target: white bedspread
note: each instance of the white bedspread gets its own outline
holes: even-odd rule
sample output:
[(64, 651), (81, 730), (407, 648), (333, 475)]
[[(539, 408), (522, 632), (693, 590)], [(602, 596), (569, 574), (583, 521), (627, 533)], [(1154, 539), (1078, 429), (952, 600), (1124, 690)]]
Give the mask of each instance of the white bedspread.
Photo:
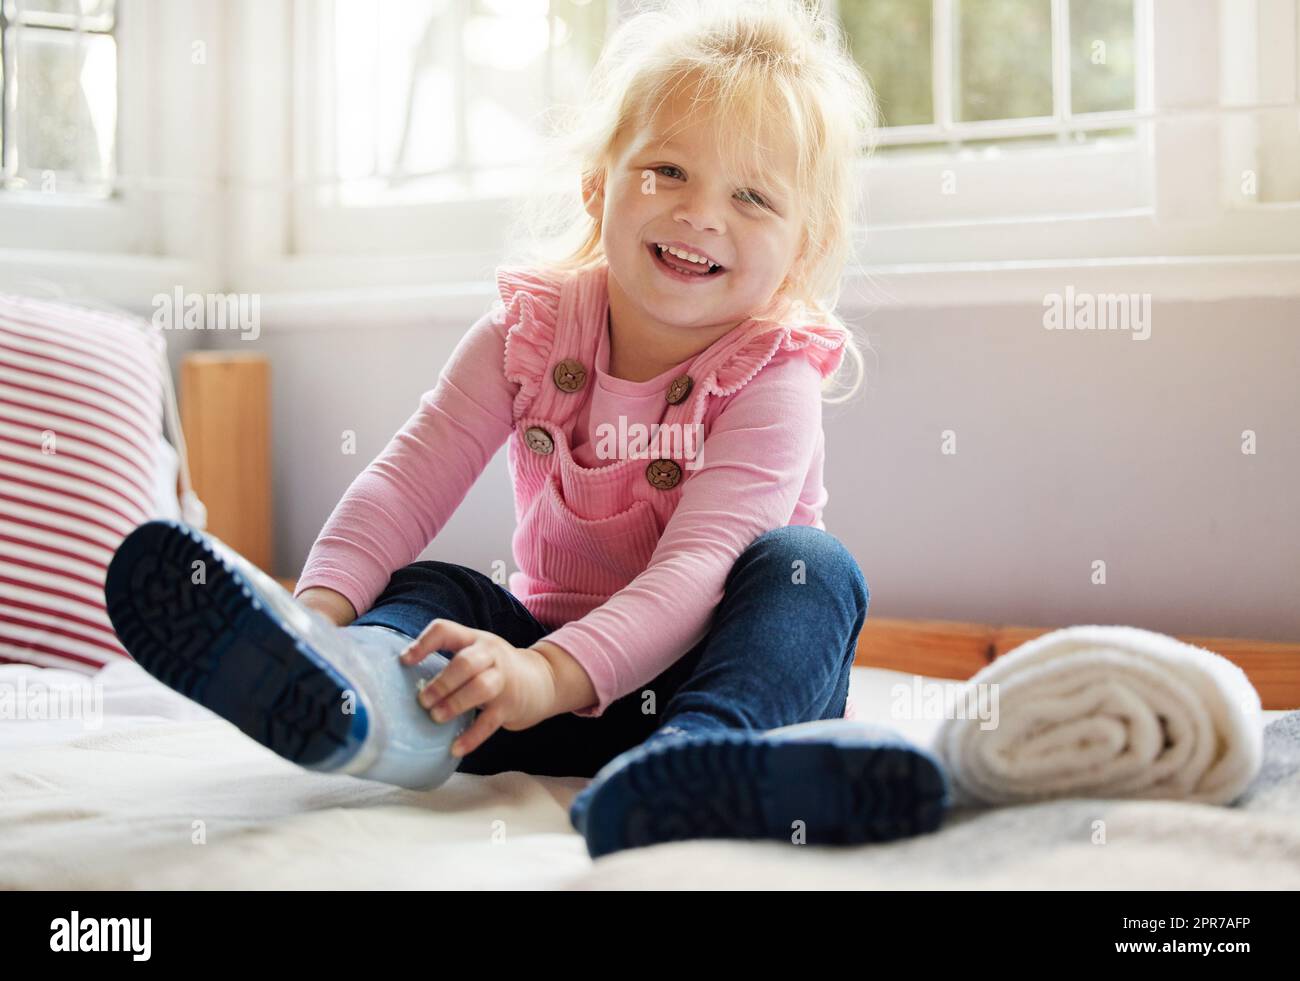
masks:
[[(772, 842), (690, 841), (618, 853), (593, 864), (567, 820), (568, 804), (587, 780), (509, 773), (486, 777), (457, 774), (435, 792), (419, 793), (348, 777), (313, 774), (278, 758), (223, 720), (165, 688), (132, 663), (121, 661), (96, 675), (103, 717), (76, 719), (0, 719), (0, 888), (514, 888), (759, 887), (832, 888), (1300, 888), (1300, 775), (1288, 758), (1265, 759), (1271, 782), (1241, 808), (1170, 802), (1072, 800), (952, 813), (939, 833), (899, 842), (851, 848), (786, 845)], [(62, 700), (69, 715), (70, 693), (90, 686), (80, 675), (14, 665), (0, 667), (0, 686), (21, 715)], [(938, 720), (890, 718), (890, 686), (912, 676), (855, 668), (852, 694), (862, 717), (883, 721), (927, 745)], [(1105, 844), (1098, 843), (1098, 821), (1104, 821)]]

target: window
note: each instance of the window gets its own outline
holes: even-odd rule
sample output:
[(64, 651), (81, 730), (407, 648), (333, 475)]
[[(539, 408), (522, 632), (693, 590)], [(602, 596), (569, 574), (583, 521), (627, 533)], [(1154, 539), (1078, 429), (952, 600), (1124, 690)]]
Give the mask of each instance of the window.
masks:
[(838, 0), (836, 8), (855, 57), (875, 86), (884, 118), (875, 156), (862, 169), (869, 200), (861, 252), (870, 266), (902, 268), (918, 264), (1040, 262), (1300, 252), (1300, 106), (1297, 102), (1297, 2), (1288, 0)]
[[(577, 102), (613, 20), (614, 5), (605, 0), (439, 0), (410, 4), (377, 3), (373, 0), (332, 0), (299, 4), (298, 11), (312, 35), (299, 81), (306, 100), (315, 107), (309, 119), (299, 120), (300, 152), (313, 165), (296, 208), (296, 239), (309, 251), (386, 250), (493, 249), (499, 242), (499, 204), (528, 185), (545, 127), (545, 112), (554, 102)], [(389, 224), (377, 242), (371, 232), (377, 214)]]
[(331, 107), (326, 130), (332, 137), (323, 143), (328, 171), (340, 181), (323, 192), (344, 204), (373, 204), (384, 200), (419, 201), (453, 198), (469, 193), (512, 190), (527, 180), (527, 163), (536, 153), (542, 112), (557, 100), (576, 100), (601, 48), (606, 26), (606, 7), (590, 0), (559, 0), (521, 3), (486, 0), (441, 0), (419, 5), (376, 4), (362, 0), (334, 0)]
[(1149, 53), (1135, 42), (1138, 31), (1134, 0), (947, 0), (841, 0), (837, 9), (856, 58), (876, 88), (886, 127), (880, 143), (886, 151), (901, 148), (974, 146), (1015, 141), (1079, 142), (1105, 135), (1132, 137), (1132, 128), (1122, 125), (1137, 107), (1137, 78)]
[[(0, 239), (0, 249), (16, 250), (4, 260), (9, 288), (39, 288), (70, 280), (68, 252), (102, 255), (155, 254), (158, 250), (157, 201), (145, 187), (152, 127), (156, 125), (157, 67), (142, 53), (158, 40), (152, 22), (157, 10), (154, 0), (0, 0)], [(87, 292), (99, 282), (123, 282), (121, 268), (81, 279)]]
[[(53, 281), (95, 259), (99, 272), (82, 278), (86, 293), (180, 280), (219, 289), (275, 293), (369, 287), (385, 295), (422, 289), (472, 312), (491, 283), (516, 195), (536, 182), (536, 155), (553, 104), (578, 101), (607, 34), (643, 0), (267, 0), (229, 5), (188, 0), (0, 0), (0, 148), (0, 288), (14, 286), (15, 270)], [(1268, 287), (1282, 269), (1294, 293), (1300, 244), (1300, 0), (823, 0), (839, 20), (885, 111), (876, 153), (860, 162), (867, 207), (858, 235), (868, 278), (941, 276), (956, 277), (1007, 296), (997, 273), (1104, 264), (1163, 269), (1167, 282), (1189, 263), (1235, 261)], [(934, 298), (934, 279), (908, 296)]]
[[(1300, 172), (1292, 138), (1296, 129), (1294, 0), (829, 0), (880, 99), (885, 117), (876, 154), (861, 166), (868, 201), (860, 253), (871, 267), (1300, 251), (1288, 174)], [(335, 0), (327, 17), (321, 3), (299, 0), (299, 21), (310, 29), (298, 92), (314, 110), (299, 132), (299, 154), (312, 165), (295, 207), (294, 242), (303, 254), (411, 255), (442, 252), (446, 257), (419, 266), (419, 277), (477, 278), (493, 266), (511, 196), (527, 177), (542, 112), (551, 101), (576, 99), (607, 30), (636, 6), (622, 1), (436, 0), (396, 10), (364, 0)], [(1210, 162), (1220, 157), (1242, 172), (1256, 168), (1254, 196), (1244, 199), (1224, 168)], [(1292, 89), (1268, 96), (1249, 78), (1290, 79)], [(510, 134), (505, 140), (476, 137), (494, 131)]]
[(46, 193), (108, 195), (115, 174), (118, 96), (114, 0), (0, 0), (0, 78), (4, 92), (0, 117), (0, 189), (34, 189)]
[[(837, 9), (855, 57), (876, 89), (883, 117), (876, 156), (864, 177), (873, 203), (867, 221), (875, 230), (935, 223), (1008, 220), (1045, 215), (1133, 212), (1150, 204), (1144, 166), (1149, 135), (1134, 124), (1150, 104), (1150, 8), (1146, 0), (839, 0)], [(931, 253), (917, 258), (932, 260), (946, 257)]]

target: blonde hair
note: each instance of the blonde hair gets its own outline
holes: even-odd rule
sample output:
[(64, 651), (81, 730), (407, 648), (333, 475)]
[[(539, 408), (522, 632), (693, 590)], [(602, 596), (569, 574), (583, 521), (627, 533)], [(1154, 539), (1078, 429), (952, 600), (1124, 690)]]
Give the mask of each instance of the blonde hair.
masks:
[[(559, 198), (527, 197), (510, 231), (512, 258), (567, 273), (603, 260), (602, 222), (585, 211), (579, 188), (600, 185), (621, 141), (656, 115), (661, 105), (679, 92), (688, 94), (707, 122), (717, 121), (729, 177), (742, 173), (741, 158), (752, 159), (765, 123), (776, 119), (793, 135), (798, 151), (796, 186), (789, 191), (803, 204), (806, 244), (774, 298), (774, 304), (802, 303), (846, 336), (845, 360), (855, 364), (855, 379), (835, 401), (850, 399), (863, 380), (863, 358), (851, 329), (834, 314), (847, 264), (856, 258), (852, 232), (863, 201), (857, 164), (873, 150), (878, 111), (875, 95), (850, 53), (840, 24), (821, 10), (818, 0), (661, 0), (619, 25), (605, 46), (592, 73), (583, 105), (549, 109), (552, 120), (543, 160), (569, 187)], [(582, 175), (579, 186), (571, 183), (575, 171)]]

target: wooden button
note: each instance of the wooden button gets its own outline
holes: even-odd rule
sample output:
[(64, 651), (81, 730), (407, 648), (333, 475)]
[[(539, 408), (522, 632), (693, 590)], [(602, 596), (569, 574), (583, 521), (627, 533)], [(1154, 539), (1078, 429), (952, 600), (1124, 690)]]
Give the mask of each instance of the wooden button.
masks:
[(556, 386), (561, 390), (567, 393), (574, 393), (584, 385), (587, 373), (583, 364), (575, 359), (565, 359), (557, 364), (553, 371), (553, 379)]
[(648, 482), (658, 489), (666, 490), (674, 488), (681, 480), (681, 468), (675, 461), (667, 459), (659, 459), (651, 462), (647, 467), (646, 474)]
[(671, 382), (666, 395), (668, 404), (675, 405), (680, 403), (687, 397), (693, 386), (693, 381), (689, 374), (683, 374)]
[(524, 435), (525, 442), (529, 449), (536, 453), (543, 455), (550, 454), (554, 448), (553, 442), (548, 432), (543, 428), (535, 426), (527, 429)]

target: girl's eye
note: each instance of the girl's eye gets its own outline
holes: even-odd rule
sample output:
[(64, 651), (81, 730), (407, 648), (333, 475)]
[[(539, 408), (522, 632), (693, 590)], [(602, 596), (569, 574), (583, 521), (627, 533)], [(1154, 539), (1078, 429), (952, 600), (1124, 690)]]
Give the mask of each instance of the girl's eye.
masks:
[[(742, 199), (759, 207), (770, 210), (770, 207), (764, 198), (755, 192), (746, 189), (738, 192)], [(665, 175), (680, 180), (681, 170), (674, 165), (660, 165), (652, 169), (656, 172), (673, 171), (674, 174)]]

